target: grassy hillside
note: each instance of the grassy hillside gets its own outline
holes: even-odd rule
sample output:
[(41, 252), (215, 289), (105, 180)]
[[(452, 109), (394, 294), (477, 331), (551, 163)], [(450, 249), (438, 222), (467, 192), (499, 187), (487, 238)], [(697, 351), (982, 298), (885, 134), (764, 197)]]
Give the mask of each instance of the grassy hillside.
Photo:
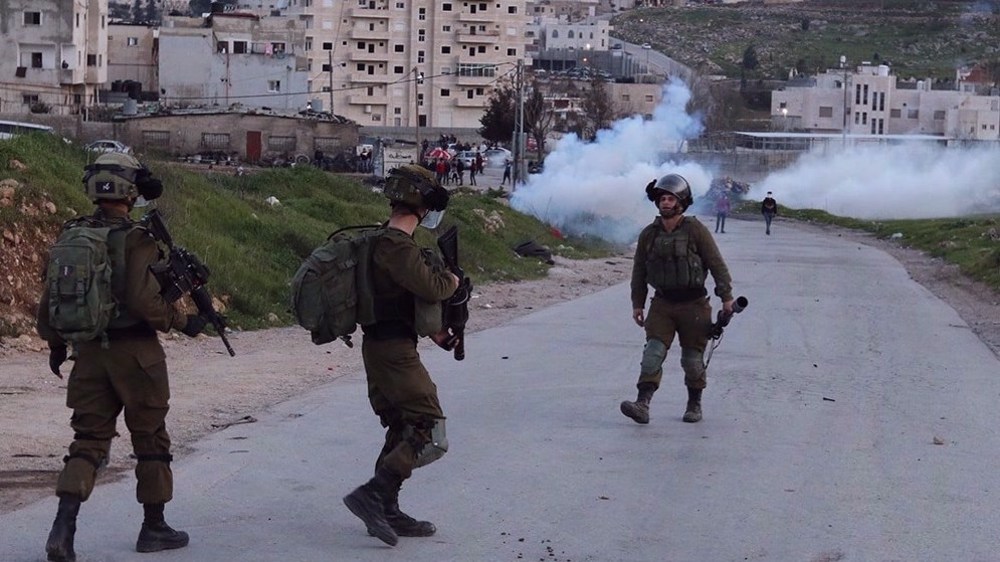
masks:
[[(229, 174), (196, 172), (168, 162), (150, 162), (151, 169), (164, 180), (165, 192), (157, 203), (176, 242), (199, 256), (211, 269), (210, 291), (227, 303), (231, 324), (246, 329), (292, 323), (288, 307), (288, 282), (303, 259), (332, 231), (346, 225), (381, 222), (388, 216), (387, 200), (351, 178), (336, 176), (309, 167), (266, 170), (239, 178)], [(89, 154), (49, 136), (31, 136), (0, 143), (0, 179), (13, 178), (21, 184), (10, 207), (0, 207), (0, 231), (45, 233), (37, 238), (23, 237), (21, 244), (34, 244), (38, 248), (4, 248), (12, 255), (43, 254), (62, 221), (76, 214), (90, 213), (93, 207), (82, 192), (80, 180)], [(552, 249), (555, 254), (573, 258), (598, 257), (612, 252), (611, 246), (596, 240), (556, 239), (542, 222), (513, 211), (496, 198), (465, 192), (454, 194), (442, 227), (459, 225), (461, 258), (474, 283), (534, 278), (544, 275), (549, 266), (534, 258), (519, 258), (510, 248), (530, 238)], [(34, 291), (36, 303), (42, 264), (28, 262), (17, 268), (25, 288), (16, 300), (23, 309), (33, 299), (23, 291)], [(495, 232), (486, 232), (484, 217), (495, 213), (501, 217), (504, 225)], [(54, 203), (56, 213), (24, 213), (25, 205), (37, 209), (47, 201)], [(418, 242), (432, 246), (436, 234), (418, 228)], [(264, 200), (273, 195), (281, 204), (271, 207)], [(0, 278), (0, 295), (8, 291), (2, 285), (11, 281)], [(0, 324), (0, 335), (15, 331)], [(11, 305), (0, 300), (0, 310)], [(11, 317), (4, 309), (4, 323)]]
[(754, 47), (760, 65), (749, 74), (752, 78), (785, 79), (792, 67), (810, 73), (838, 67), (839, 56), (844, 55), (852, 66), (864, 61), (890, 63), (894, 73), (901, 77), (954, 79), (956, 66), (1000, 60), (1000, 3), (993, 1), (899, 0), (808, 0), (801, 3), (782, 5), (704, 5), (633, 10), (614, 17), (614, 35), (635, 43), (649, 42), (654, 48), (703, 73), (740, 77), (744, 51), (750, 46)]

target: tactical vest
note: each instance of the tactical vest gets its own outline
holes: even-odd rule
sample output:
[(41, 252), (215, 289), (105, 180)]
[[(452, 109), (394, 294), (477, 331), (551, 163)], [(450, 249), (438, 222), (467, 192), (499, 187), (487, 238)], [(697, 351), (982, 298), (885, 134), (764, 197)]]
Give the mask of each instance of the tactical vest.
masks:
[(686, 218), (673, 232), (668, 233), (658, 227), (646, 253), (646, 282), (661, 293), (668, 293), (672, 291), (704, 288), (705, 270), (702, 261), (690, 232), (690, 218)]

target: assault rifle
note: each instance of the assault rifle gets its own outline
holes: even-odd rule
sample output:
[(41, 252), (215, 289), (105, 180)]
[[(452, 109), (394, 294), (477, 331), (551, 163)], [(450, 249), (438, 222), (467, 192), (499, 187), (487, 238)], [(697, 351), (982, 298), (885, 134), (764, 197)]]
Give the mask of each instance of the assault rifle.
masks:
[(728, 325), (734, 315), (743, 311), (748, 305), (748, 300), (745, 296), (740, 296), (735, 299), (732, 308), (732, 313), (728, 314), (723, 310), (719, 310), (716, 321), (709, 329), (709, 337), (713, 342), (707, 353), (705, 360), (706, 369), (715, 350), (721, 342), (724, 330)]
[(173, 243), (172, 238), (157, 209), (152, 209), (141, 219), (140, 224), (150, 231), (154, 238), (166, 246), (170, 253), (167, 263), (157, 265), (150, 268), (161, 284), (161, 295), (169, 303), (177, 302), (184, 294), (190, 294), (192, 300), (195, 304), (200, 315), (210, 322), (220, 337), (230, 356), (236, 356), (226, 336), (226, 319), (214, 309), (211, 296), (206, 286), (210, 274), (209, 270), (196, 255)]
[(453, 225), (437, 239), (437, 244), (441, 252), (443, 260), (450, 271), (457, 276), (460, 282), (454, 294), (442, 303), (442, 326), (451, 332), (454, 358), (460, 361), (465, 358), (464, 339), (464, 331), (469, 316), (468, 305), (473, 287), (470, 279), (458, 264), (458, 234), (457, 227)]

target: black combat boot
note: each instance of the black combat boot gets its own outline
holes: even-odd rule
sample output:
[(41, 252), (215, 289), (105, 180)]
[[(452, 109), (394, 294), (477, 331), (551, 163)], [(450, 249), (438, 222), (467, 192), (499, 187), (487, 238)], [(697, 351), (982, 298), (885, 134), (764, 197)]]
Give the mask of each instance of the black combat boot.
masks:
[(163, 514), (164, 504), (160, 504), (143, 504), (145, 516), (136, 545), (136, 551), (142, 553), (156, 552), (164, 550), (177, 549), (187, 546), (190, 538), (186, 532), (173, 530), (165, 521)]
[(638, 396), (635, 402), (623, 401), (620, 405), (621, 412), (626, 416), (641, 424), (649, 424), (649, 404), (656, 389), (651, 383), (642, 383), (638, 385)]
[(399, 488), (386, 497), (383, 505), (386, 519), (391, 528), (395, 531), (398, 536), (411, 537), (426, 537), (434, 535), (436, 531), (435, 525), (428, 521), (423, 521), (417, 520), (400, 510), (398, 502), (398, 498)]
[(692, 423), (699, 422), (702, 418), (701, 399), (702, 393), (702, 389), (693, 389), (689, 387), (688, 390), (688, 400), (685, 413), (682, 418), (684, 422)]
[(80, 497), (72, 494), (61, 494), (56, 517), (46, 543), (47, 560), (54, 562), (74, 562), (76, 558), (74, 548), (74, 539), (76, 527), (76, 519), (82, 502)]
[(397, 489), (401, 482), (399, 478), (392, 474), (387, 469), (381, 468), (376, 473), (375, 477), (343, 498), (344, 503), (350, 511), (365, 523), (368, 533), (391, 546), (395, 546), (398, 542), (398, 536), (387, 520), (384, 505), (384, 498), (389, 497), (392, 490)]

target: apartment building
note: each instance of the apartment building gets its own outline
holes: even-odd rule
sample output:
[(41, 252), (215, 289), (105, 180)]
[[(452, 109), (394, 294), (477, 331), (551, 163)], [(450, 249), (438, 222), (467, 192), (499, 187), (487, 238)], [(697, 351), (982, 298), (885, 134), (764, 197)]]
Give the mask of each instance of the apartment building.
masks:
[(446, 0), (302, 0), (306, 33), (304, 45), (310, 71), (309, 90), (317, 102), (333, 105), (325, 108), (367, 127), (399, 127), (478, 128), (494, 86), (501, 77), (514, 74), (518, 59), (525, 59), (526, 0), (493, 0), (489, 2)]
[(237, 104), (249, 107), (268, 107), (273, 109), (304, 110), (309, 98), (306, 59), (301, 50), (305, 35), (300, 21), (293, 17), (281, 16), (263, 16), (242, 12), (219, 12), (207, 18), (167, 17), (159, 31), (158, 57), (160, 100), (164, 105), (185, 107), (208, 106), (228, 107)]
[(4, 24), (0, 33), (0, 103), (0, 113), (9, 114), (28, 113), (32, 111), (65, 115), (82, 113), (84, 107), (97, 103), (97, 89), (107, 81), (107, 23), (108, 0), (6, 0), (0, 3), (0, 21)]
[(1000, 96), (977, 95), (972, 91), (950, 90), (932, 90), (930, 80), (917, 81), (913, 84), (900, 84), (887, 66), (863, 63), (854, 69), (829, 70), (802, 87), (790, 86), (772, 93), (771, 124), (776, 130), (821, 133), (842, 133), (862, 135), (899, 135), (910, 134), (935, 135), (963, 140), (986, 141), (1000, 141)]
[(108, 64), (107, 83), (116, 84), (131, 82), (140, 84), (143, 91), (159, 92), (158, 66), (159, 46), (159, 29), (150, 25), (113, 22), (108, 25)]

